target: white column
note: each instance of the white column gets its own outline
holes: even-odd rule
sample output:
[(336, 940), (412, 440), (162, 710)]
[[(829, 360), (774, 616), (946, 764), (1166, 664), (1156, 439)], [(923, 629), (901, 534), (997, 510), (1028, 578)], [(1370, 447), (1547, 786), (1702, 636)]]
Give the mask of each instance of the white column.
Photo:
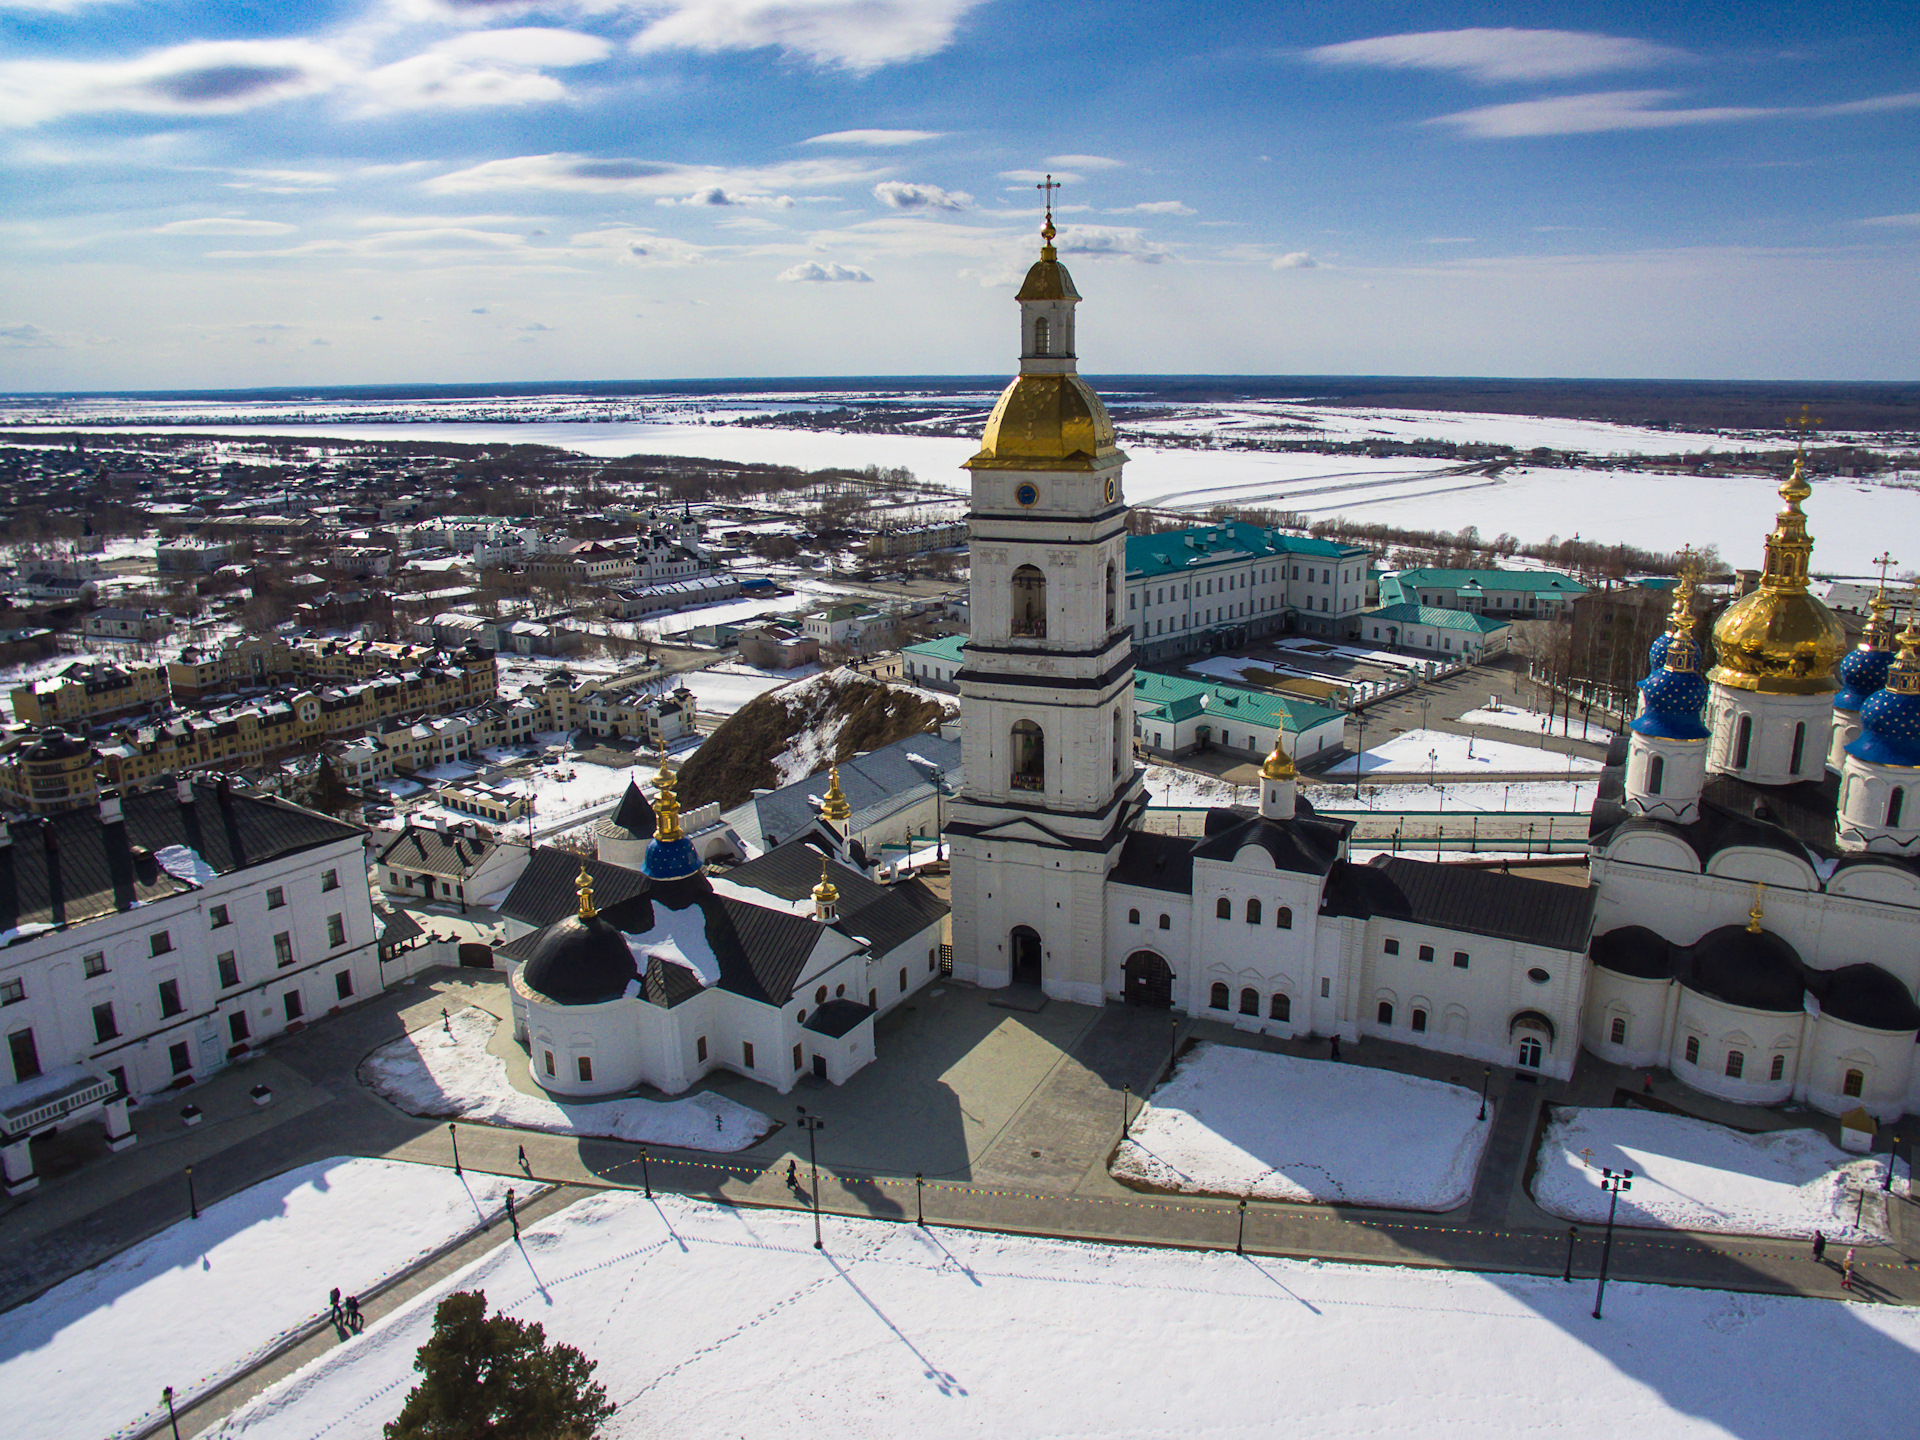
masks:
[(24, 1137), (0, 1147), (0, 1172), (4, 1177), (4, 1189), (11, 1196), (23, 1194), (35, 1188), (38, 1183), (30, 1152), (30, 1139)]

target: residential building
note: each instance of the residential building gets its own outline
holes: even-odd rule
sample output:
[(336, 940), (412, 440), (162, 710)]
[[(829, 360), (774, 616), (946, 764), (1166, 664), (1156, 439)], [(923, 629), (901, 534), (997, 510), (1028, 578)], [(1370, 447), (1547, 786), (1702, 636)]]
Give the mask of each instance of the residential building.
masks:
[(1425, 652), (1447, 660), (1475, 661), (1486, 655), (1502, 653), (1506, 648), (1512, 623), (1484, 613), (1408, 604), (1393, 604), (1362, 613), (1360, 638), (1387, 648)]
[(1575, 599), (1586, 593), (1589, 588), (1565, 573), (1549, 570), (1527, 570), (1422, 568), (1382, 574), (1379, 579), (1379, 596), (1382, 606), (1405, 604), (1434, 608), (1454, 608), (1511, 620), (1557, 618), (1565, 615)]
[(10, 697), (16, 723), (29, 726), (87, 727), (107, 719), (163, 707), (168, 699), (166, 670), (159, 666), (124, 666), (96, 657), (70, 662), (47, 679), (13, 688)]
[(83, 618), (83, 634), (96, 638), (148, 642), (163, 638), (172, 629), (172, 619), (167, 613), (156, 609), (102, 608), (90, 612)]

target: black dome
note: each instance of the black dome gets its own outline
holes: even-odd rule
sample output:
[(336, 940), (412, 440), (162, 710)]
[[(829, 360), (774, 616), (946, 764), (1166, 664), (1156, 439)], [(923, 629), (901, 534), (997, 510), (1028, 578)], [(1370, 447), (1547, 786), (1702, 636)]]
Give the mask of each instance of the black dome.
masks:
[(1862, 963), (1827, 971), (1810, 970), (1806, 983), (1819, 999), (1823, 1014), (1864, 1028), (1895, 1033), (1920, 1031), (1920, 1005), (1896, 977), (1875, 965)]
[(586, 921), (572, 915), (548, 928), (522, 970), (522, 981), (530, 989), (561, 1005), (588, 1005), (619, 998), (640, 974), (623, 934), (598, 916)]
[(1640, 978), (1665, 979), (1671, 974), (1671, 947), (1665, 939), (1646, 927), (1631, 925), (1612, 930), (1592, 940), (1589, 953), (1593, 963), (1616, 973)]
[(1804, 1009), (1803, 966), (1794, 948), (1782, 938), (1766, 931), (1755, 932), (1737, 924), (1715, 929), (1690, 948), (1682, 979), (1688, 988), (1743, 1008), (1775, 1013), (1790, 1013)]

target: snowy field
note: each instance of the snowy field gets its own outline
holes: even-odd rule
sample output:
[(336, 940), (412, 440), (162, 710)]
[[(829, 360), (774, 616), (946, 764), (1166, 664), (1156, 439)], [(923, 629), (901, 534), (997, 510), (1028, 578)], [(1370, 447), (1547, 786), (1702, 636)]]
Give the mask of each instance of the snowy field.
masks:
[(586, 1352), (619, 1411), (601, 1433), (610, 1440), (647, 1437), (880, 1440), (896, 1437), (1203, 1437), (1209, 1440), (1297, 1433), (1323, 1440), (1550, 1435), (1557, 1440), (1692, 1440), (1907, 1433), (1912, 1400), (1899, 1382), (1920, 1356), (1920, 1311), (1622, 1283), (1609, 1286), (1605, 1322), (1591, 1320), (1592, 1286), (1561, 1281), (1086, 1244), (828, 1217), (824, 1253), (813, 1250), (811, 1220), (791, 1211), (735, 1210), (671, 1195), (652, 1203), (628, 1191), (595, 1196), (527, 1228), (524, 1247), (505, 1246), (253, 1401), (216, 1433), (231, 1440), (340, 1440), (376, 1436), (417, 1379), (410, 1367), (441, 1295), (463, 1287)]
[(1419, 774), (1430, 770), (1438, 774), (1478, 774), (1495, 775), (1562, 774), (1600, 771), (1602, 762), (1522, 745), (1417, 728), (1328, 768), (1329, 775)]
[(1461, 723), (1475, 727), (1491, 727), (1521, 731), (1537, 737), (1544, 732), (1604, 745), (1614, 739), (1614, 732), (1599, 724), (1572, 720), (1557, 714), (1552, 716), (1522, 708), (1507, 706), (1486, 706), (1465, 712), (1457, 718)]
[(706, 1091), (673, 1101), (653, 1101), (635, 1097), (588, 1103), (564, 1103), (516, 1090), (507, 1078), (506, 1063), (485, 1048), (503, 1022), (487, 1011), (469, 1007), (452, 1015), (446, 1027), (435, 1024), (379, 1048), (361, 1065), (361, 1078), (383, 1097), (413, 1115), (438, 1117), (455, 1116), (473, 1123), (709, 1151), (736, 1151), (752, 1144), (773, 1128), (773, 1122), (757, 1111)]
[(1509, 784), (1482, 782), (1315, 786), (1308, 795), (1316, 810), (1353, 814), (1435, 813), (1446, 814), (1554, 813), (1561, 814), (1586, 813), (1591, 810), (1598, 781), (1520, 781)]
[(1357, 1065), (1307, 1059), (1202, 1043), (1193, 1048), (1140, 1112), (1109, 1168), (1117, 1179), (1158, 1190), (1286, 1201), (1365, 1205), (1442, 1212), (1466, 1203), (1493, 1115), (1479, 1121), (1480, 1095), (1459, 1086)]
[(728, 718), (758, 695), (816, 671), (817, 667), (803, 667), (787, 673), (761, 671), (742, 665), (727, 665), (689, 672), (676, 677), (678, 683), (685, 684), (695, 695), (699, 714)]
[(1150, 806), (1162, 808), (1210, 808), (1257, 801), (1257, 786), (1235, 786), (1210, 775), (1163, 765), (1148, 764), (1144, 779)]
[(0, 1317), (0, 1394), (6, 1395), (4, 1432), (21, 1440), (88, 1440), (136, 1434), (165, 1417), (160, 1392), (170, 1384), (182, 1402), (235, 1374), (326, 1310), (328, 1291), (359, 1295), (502, 1212), (506, 1190), (514, 1185), (523, 1199), (544, 1188), (521, 1179), (377, 1160), (340, 1158), (307, 1165), (204, 1208), (199, 1219), (182, 1221)]
[[(1601, 1169), (1634, 1170), (1631, 1188), (1620, 1196), (1616, 1223), (1635, 1226), (1808, 1238), (1818, 1229), (1832, 1240), (1884, 1240), (1880, 1184), (1885, 1173), (1885, 1156), (1850, 1156), (1810, 1129), (1748, 1135), (1697, 1119), (1629, 1108), (1590, 1109), (1560, 1108), (1541, 1141), (1534, 1196), (1547, 1212), (1583, 1223), (1604, 1223), (1609, 1201), (1600, 1187)], [(1858, 1204), (1861, 1191), (1869, 1191), (1864, 1208)]]

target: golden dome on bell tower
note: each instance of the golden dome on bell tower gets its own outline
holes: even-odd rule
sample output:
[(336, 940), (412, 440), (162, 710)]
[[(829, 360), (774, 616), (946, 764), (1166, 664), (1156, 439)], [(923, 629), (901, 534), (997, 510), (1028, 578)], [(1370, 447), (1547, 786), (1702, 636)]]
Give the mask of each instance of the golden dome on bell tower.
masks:
[(1765, 545), (1765, 567), (1756, 590), (1728, 607), (1712, 627), (1717, 663), (1707, 676), (1713, 683), (1752, 692), (1791, 695), (1815, 695), (1838, 690), (1834, 669), (1848, 649), (1843, 627), (1828, 607), (1808, 592), (1811, 541), (1801, 504), (1812, 492), (1804, 476), (1804, 455), (1797, 455), (1790, 476), (1778, 491), (1785, 504)]

